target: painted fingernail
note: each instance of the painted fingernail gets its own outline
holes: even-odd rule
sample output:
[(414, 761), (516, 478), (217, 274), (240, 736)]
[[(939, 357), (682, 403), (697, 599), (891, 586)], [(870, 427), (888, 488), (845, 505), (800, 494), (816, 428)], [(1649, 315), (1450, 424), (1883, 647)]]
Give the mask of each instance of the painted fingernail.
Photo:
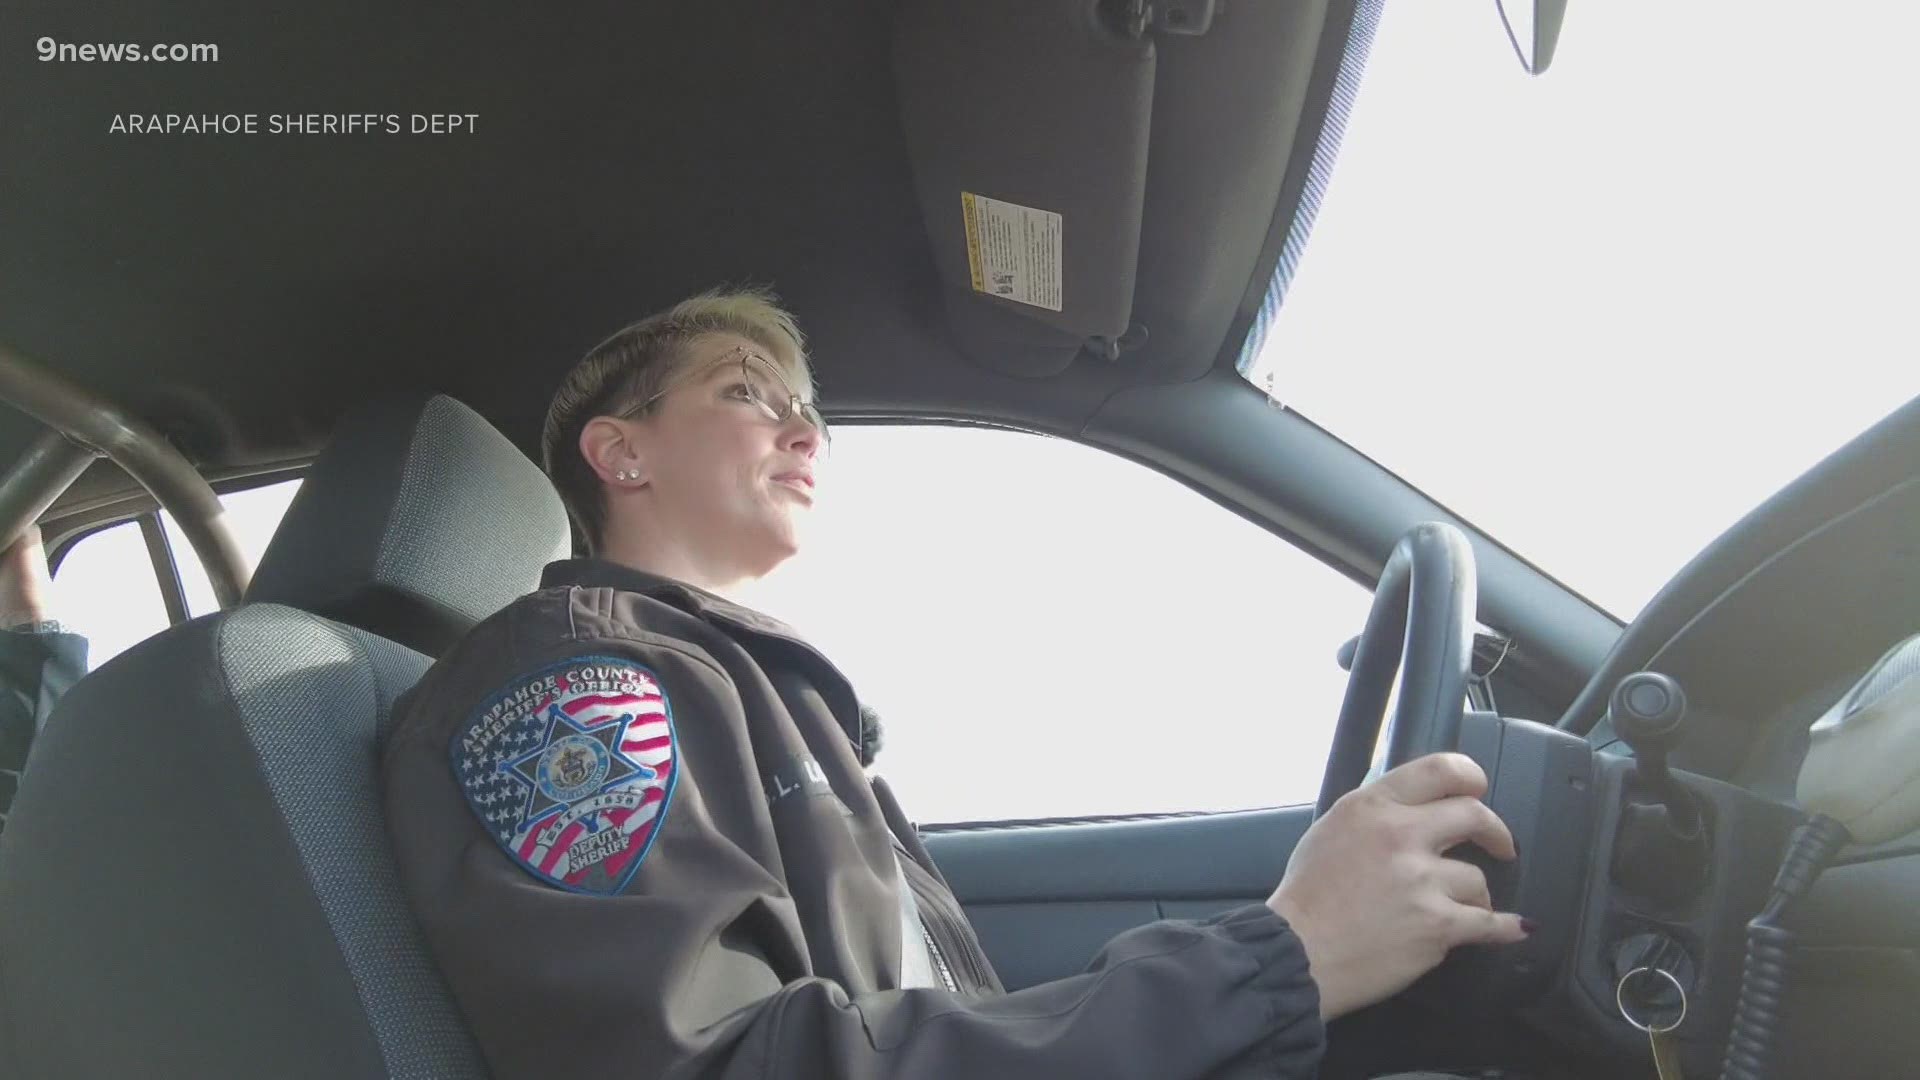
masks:
[(1538, 929), (1538, 924), (1534, 919), (1523, 917), (1520, 920), (1520, 926), (1524, 933), (1530, 936)]

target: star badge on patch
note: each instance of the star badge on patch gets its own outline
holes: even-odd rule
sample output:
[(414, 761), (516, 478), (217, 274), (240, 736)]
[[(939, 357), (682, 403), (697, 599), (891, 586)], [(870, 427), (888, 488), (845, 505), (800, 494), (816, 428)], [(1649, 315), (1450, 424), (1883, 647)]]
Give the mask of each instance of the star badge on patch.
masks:
[(651, 847), (671, 799), (677, 776), (677, 745), (669, 702), (654, 672), (627, 659), (597, 656), (568, 660), (517, 679), (489, 698), (455, 734), (450, 745), (451, 766), (469, 805), (491, 835), (514, 861), (540, 880), (570, 891), (603, 895), (616, 894), (630, 882)]

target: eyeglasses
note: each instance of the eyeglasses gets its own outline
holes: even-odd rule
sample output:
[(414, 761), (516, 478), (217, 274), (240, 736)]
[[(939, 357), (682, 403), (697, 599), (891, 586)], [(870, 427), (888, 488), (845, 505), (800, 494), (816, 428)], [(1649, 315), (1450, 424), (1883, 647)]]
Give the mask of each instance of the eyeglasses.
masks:
[(814, 403), (802, 400), (791, 388), (770, 360), (744, 347), (736, 347), (711, 364), (671, 384), (639, 404), (616, 415), (621, 419), (630, 419), (644, 412), (667, 394), (684, 383), (727, 365), (738, 365), (740, 382), (733, 388), (741, 391), (744, 399), (756, 406), (762, 414), (776, 423), (785, 424), (797, 411), (820, 435), (823, 451), (830, 447), (831, 439), (825, 419)]

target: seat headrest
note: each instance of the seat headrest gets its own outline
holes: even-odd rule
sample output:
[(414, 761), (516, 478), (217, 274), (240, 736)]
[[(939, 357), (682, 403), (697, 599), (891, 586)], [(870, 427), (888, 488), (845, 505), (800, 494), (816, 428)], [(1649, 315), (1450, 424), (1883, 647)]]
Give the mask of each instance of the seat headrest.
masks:
[(261, 560), (244, 599), (287, 605), (358, 627), (435, 657), (473, 625), (536, 587), (544, 564), (570, 553), (568, 515), (545, 474), (506, 438), (472, 410), (443, 394), (381, 400), (348, 414), (314, 463)]

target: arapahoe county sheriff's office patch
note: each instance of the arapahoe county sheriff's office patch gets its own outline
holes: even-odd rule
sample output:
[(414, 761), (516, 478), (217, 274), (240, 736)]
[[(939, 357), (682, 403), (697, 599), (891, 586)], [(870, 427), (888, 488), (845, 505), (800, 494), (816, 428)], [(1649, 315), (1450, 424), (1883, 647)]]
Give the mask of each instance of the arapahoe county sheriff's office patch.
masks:
[(589, 657), (566, 661), (518, 679), (483, 704), (469, 723), (456, 731), (450, 748), (453, 771), (472, 809), (509, 856), (541, 880), (571, 891), (603, 895), (620, 892), (637, 872), (665, 816), (677, 778), (677, 751), (670, 704), (655, 674), (627, 659)]

